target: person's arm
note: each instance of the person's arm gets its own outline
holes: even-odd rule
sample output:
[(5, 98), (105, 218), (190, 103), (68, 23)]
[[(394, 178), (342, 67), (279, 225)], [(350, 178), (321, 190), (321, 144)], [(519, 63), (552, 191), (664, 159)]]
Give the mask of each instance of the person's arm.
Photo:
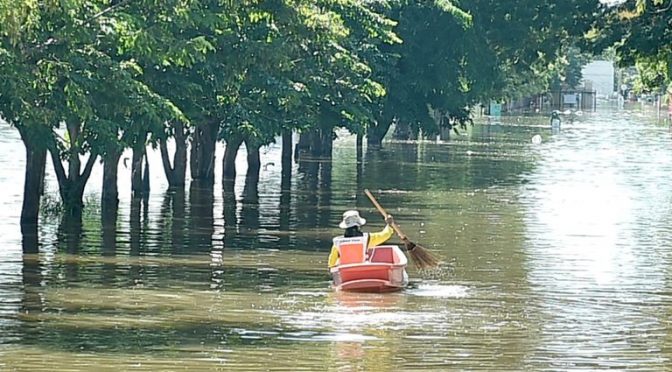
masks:
[(328, 267), (330, 268), (336, 265), (337, 262), (339, 257), (339, 253), (337, 248), (334, 244), (329, 255), (328, 262)]
[(369, 238), (369, 242), (368, 246), (373, 247), (377, 246), (383, 243), (389, 239), (394, 233), (393, 229), (388, 223), (382, 231), (375, 233), (370, 233)]

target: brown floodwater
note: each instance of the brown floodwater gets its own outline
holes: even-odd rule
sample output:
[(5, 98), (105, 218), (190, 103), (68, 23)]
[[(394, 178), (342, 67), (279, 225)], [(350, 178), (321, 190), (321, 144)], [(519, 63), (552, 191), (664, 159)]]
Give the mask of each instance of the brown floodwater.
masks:
[[(149, 150), (153, 187), (146, 206), (130, 201), (130, 170), (120, 164), (120, 203), (116, 225), (102, 227), (99, 203), (103, 168), (96, 167), (86, 191), (87, 206), (80, 229), (64, 228), (54, 210), (58, 199), (52, 171), (48, 168), (47, 199), (39, 230), (39, 254), (24, 254), (18, 221), (21, 207), (24, 153), (17, 132), (0, 123), (0, 371), (160, 371), (353, 370), (380, 371), (403, 370), (669, 370), (672, 360), (672, 138), (668, 127), (641, 110), (618, 110), (605, 107), (551, 130), (545, 117), (503, 118), (501, 123), (479, 124), (445, 141), (386, 143), (382, 151), (365, 151), (362, 164), (357, 164), (354, 138), (345, 134), (336, 139), (333, 160), (295, 163), (290, 180), (281, 181), (280, 144), (262, 150), (262, 172), (258, 186), (246, 182), (243, 153), (234, 190), (223, 190), (218, 181), (212, 190), (189, 184), (184, 192), (168, 192), (157, 151)], [(370, 188), (412, 239), (436, 253), (444, 262), (439, 269), (423, 273), (410, 268), (411, 285), (402, 292), (382, 295), (333, 292), (325, 262), (343, 210), (357, 208), (369, 222), (368, 230), (382, 229), (383, 221), (361, 191)]]

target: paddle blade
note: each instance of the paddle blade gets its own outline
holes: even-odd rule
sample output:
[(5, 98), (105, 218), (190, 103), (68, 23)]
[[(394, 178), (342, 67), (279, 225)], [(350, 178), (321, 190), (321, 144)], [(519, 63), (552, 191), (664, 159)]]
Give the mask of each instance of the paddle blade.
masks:
[(430, 251), (425, 248), (414, 243), (408, 240), (404, 241), (408, 253), (415, 266), (419, 269), (425, 269), (432, 268), (438, 266), (439, 261)]

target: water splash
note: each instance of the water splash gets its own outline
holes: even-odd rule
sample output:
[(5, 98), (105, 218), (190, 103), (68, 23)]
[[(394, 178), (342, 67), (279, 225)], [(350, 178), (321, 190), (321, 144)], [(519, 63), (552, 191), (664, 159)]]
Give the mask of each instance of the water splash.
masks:
[(469, 291), (468, 287), (460, 285), (453, 285), (431, 284), (422, 284), (416, 288), (408, 291), (409, 295), (424, 297), (451, 298), (460, 298), (467, 297)]

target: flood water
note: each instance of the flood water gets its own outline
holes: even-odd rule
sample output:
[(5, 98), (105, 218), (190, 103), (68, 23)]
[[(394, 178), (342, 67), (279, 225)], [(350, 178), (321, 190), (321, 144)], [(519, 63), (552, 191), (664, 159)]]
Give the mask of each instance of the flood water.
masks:
[[(45, 212), (39, 231), (39, 254), (23, 254), (19, 222), (22, 192), (24, 151), (15, 129), (0, 125), (0, 370), (18, 371), (269, 370), (493, 370), (666, 370), (672, 363), (672, 137), (667, 125), (638, 110), (619, 110), (604, 107), (552, 131), (546, 118), (503, 118), (501, 123), (474, 126), (469, 132), (442, 142), (389, 143), (380, 152), (365, 152), (363, 165), (357, 166), (353, 137), (341, 136), (335, 144), (333, 161), (295, 164), (289, 184), (281, 178), (279, 144), (262, 150), (263, 171), (258, 186), (245, 184), (243, 153), (234, 190), (188, 186), (185, 192), (167, 192), (157, 152), (151, 151), (152, 191), (146, 208), (130, 203), (130, 171), (120, 165), (120, 206), (116, 227), (102, 227), (98, 198), (103, 170), (96, 168), (86, 194), (87, 207), (81, 231), (60, 228), (58, 216)], [(383, 221), (361, 191), (370, 188), (412, 239), (436, 253), (444, 262), (439, 270), (423, 273), (410, 269), (411, 286), (403, 292), (382, 295), (337, 293), (331, 289), (325, 262), (343, 210), (357, 207), (369, 221), (368, 230), (382, 229)], [(48, 169), (48, 197), (58, 200), (52, 173)], [(533, 143), (532, 136), (539, 134), (542, 143)]]

